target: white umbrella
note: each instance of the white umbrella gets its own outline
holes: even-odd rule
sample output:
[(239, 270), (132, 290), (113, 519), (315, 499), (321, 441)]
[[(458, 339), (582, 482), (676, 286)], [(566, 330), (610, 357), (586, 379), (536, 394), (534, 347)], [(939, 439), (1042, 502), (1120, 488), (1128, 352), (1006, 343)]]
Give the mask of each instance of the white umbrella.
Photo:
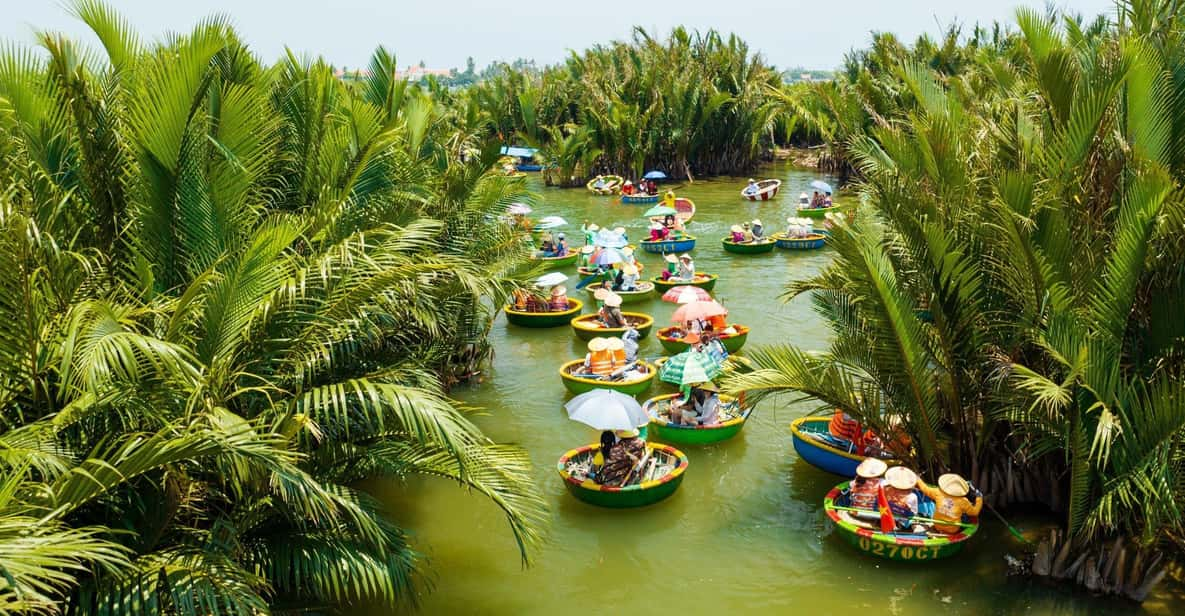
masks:
[(552, 228), (566, 225), (567, 221), (563, 218), (558, 216), (547, 216), (539, 220), (536, 226), (546, 228)]
[(521, 215), (529, 214), (533, 209), (529, 206), (520, 202), (516, 202), (511, 204), (507, 208), (507, 212), (511, 214), (523, 214)]
[(649, 423), (649, 418), (638, 402), (632, 397), (613, 390), (605, 389), (595, 389), (586, 393), (576, 396), (565, 405), (569, 418), (587, 425), (598, 430), (633, 430)]
[(561, 272), (551, 272), (541, 276), (535, 280), (535, 285), (540, 288), (550, 287), (562, 283), (568, 279), (568, 275)]

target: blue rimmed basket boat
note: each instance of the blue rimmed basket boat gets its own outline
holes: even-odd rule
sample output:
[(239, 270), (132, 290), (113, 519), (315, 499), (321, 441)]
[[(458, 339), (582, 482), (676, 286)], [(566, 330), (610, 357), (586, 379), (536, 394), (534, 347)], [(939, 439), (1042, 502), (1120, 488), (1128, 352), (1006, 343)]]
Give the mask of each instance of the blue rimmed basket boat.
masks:
[[(828, 437), (831, 418), (808, 416), (796, 419), (791, 423), (792, 441), (794, 449), (803, 460), (815, 467), (842, 477), (854, 477), (857, 465), (867, 457), (855, 453), (850, 447), (844, 450), (838, 442), (834, 442)], [(885, 460), (891, 466), (897, 463), (893, 460)], [(817, 438), (811, 434), (824, 435), (823, 439)]]
[(777, 247), (790, 250), (808, 250), (824, 248), (826, 238), (822, 233), (814, 232), (802, 238), (792, 238), (783, 233), (778, 233), (771, 236), (775, 241)]
[(672, 239), (657, 241), (641, 241), (640, 243), (644, 251), (658, 254), (687, 252), (694, 249), (696, 241), (695, 236), (686, 235), (679, 239)]

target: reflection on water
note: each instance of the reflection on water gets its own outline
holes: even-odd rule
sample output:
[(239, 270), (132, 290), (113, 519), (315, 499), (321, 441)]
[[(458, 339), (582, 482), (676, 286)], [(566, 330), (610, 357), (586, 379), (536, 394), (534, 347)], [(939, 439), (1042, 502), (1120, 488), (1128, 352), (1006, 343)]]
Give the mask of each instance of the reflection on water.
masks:
[[(395, 518), (417, 532), (416, 543), (429, 557), (437, 591), (423, 598), (423, 613), (505, 614), (556, 613), (577, 608), (620, 613), (642, 608), (696, 614), (741, 611), (768, 613), (856, 610), (881, 614), (985, 613), (1084, 614), (1101, 612), (1183, 613), (1185, 601), (1158, 597), (1141, 608), (1003, 578), (1002, 555), (1015, 547), (1005, 529), (990, 519), (959, 559), (939, 564), (899, 563), (870, 559), (851, 549), (824, 524), (821, 498), (839, 480), (800, 461), (791, 448), (789, 421), (814, 409), (810, 402), (768, 401), (758, 408), (736, 440), (707, 448), (684, 447), (691, 463), (682, 486), (670, 499), (641, 510), (605, 510), (572, 499), (556, 475), (554, 463), (565, 450), (596, 440), (592, 430), (567, 420), (561, 405), (569, 398), (556, 371), (561, 363), (584, 353), (584, 345), (566, 328), (535, 330), (507, 326), (503, 320), (491, 332), (497, 355), (482, 383), (453, 392), (464, 402), (487, 409), (478, 422), (496, 440), (520, 444), (528, 450), (553, 511), (549, 542), (530, 570), (521, 569), (515, 544), (499, 512), (489, 503), (438, 480), (416, 485), (410, 490), (386, 484), (368, 485), (392, 510)], [(748, 344), (791, 343), (810, 349), (826, 349), (828, 333), (804, 296), (784, 305), (778, 298), (789, 281), (816, 273), (831, 260), (827, 250), (749, 256), (725, 254), (718, 243), (732, 224), (759, 217), (771, 232), (779, 230), (814, 174), (778, 165), (762, 172), (785, 182), (780, 196), (768, 203), (742, 201), (737, 194), (746, 178), (698, 181), (677, 191), (699, 207), (690, 231), (699, 238), (693, 255), (699, 270), (721, 274), (714, 294), (730, 309), (730, 321), (753, 327)], [(624, 226), (635, 241), (645, 235), (644, 206), (625, 205), (578, 190), (546, 189), (536, 183), (544, 200), (534, 216), (559, 215), (567, 218), (570, 243), (581, 244), (580, 223), (585, 219), (605, 227)], [(674, 306), (653, 299), (624, 308), (655, 315), (655, 330), (667, 323)], [(663, 350), (652, 333), (639, 348), (642, 357), (661, 357)], [(661, 258), (638, 252), (649, 276), (662, 269)], [(648, 396), (670, 391), (669, 386), (656, 384)]]

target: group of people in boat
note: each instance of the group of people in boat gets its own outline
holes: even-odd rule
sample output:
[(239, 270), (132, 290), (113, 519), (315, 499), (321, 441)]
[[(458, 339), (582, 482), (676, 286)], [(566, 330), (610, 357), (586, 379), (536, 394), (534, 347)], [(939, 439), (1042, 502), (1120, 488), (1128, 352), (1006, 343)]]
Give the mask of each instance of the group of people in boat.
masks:
[(952, 473), (941, 475), (934, 486), (922, 480), (915, 471), (903, 466), (888, 467), (886, 462), (878, 458), (867, 458), (858, 465), (855, 476), (848, 489), (849, 505), (852, 509), (868, 511), (857, 511), (854, 517), (867, 520), (881, 518), (880, 505), (886, 503), (898, 532), (919, 534), (933, 531), (938, 533), (953, 534), (961, 532), (963, 516), (978, 516), (984, 504), (982, 493), (960, 475)]
[(697, 276), (695, 268), (695, 263), (689, 254), (685, 253), (677, 257), (673, 254), (667, 253), (663, 258), (667, 265), (663, 272), (660, 274), (660, 278), (665, 281), (676, 282), (686, 281), (687, 282), (693, 282)]
[(804, 193), (799, 194), (799, 207), (812, 209), (827, 208), (833, 205), (831, 192), (822, 193), (816, 189), (811, 197)]
[[(622, 187), (622, 194), (627, 196), (634, 195), (658, 195), (658, 187), (655, 181), (647, 179), (640, 179), (636, 185), (630, 180), (626, 180)], [(596, 188), (595, 182), (593, 187)]]
[(616, 381), (620, 380), (629, 381), (644, 377), (647, 373), (644, 365), (638, 363), (637, 358), (638, 341), (639, 335), (636, 329), (627, 324), (627, 329), (620, 338), (614, 337), (597, 337), (589, 341), (585, 358), (583, 363), (574, 375), (599, 380)]
[(592, 461), (592, 467), (589, 477), (602, 486), (613, 487), (623, 487), (638, 476), (636, 472), (646, 455), (646, 444), (637, 430), (626, 430), (610, 431), (602, 431), (599, 447)]
[(564, 233), (559, 233), (553, 236), (550, 232), (546, 231), (542, 233), (540, 240), (540, 247), (537, 256), (545, 258), (554, 258), (567, 256), (571, 253)]
[(569, 310), (571, 306), (568, 299), (566, 287), (557, 284), (550, 289), (550, 293), (546, 296), (541, 295), (532, 290), (523, 288), (517, 289), (512, 293), (512, 306), (514, 310), (521, 312), (541, 313), (546, 312), (563, 312)]
[(686, 396), (673, 398), (668, 402), (667, 408), (659, 413), (668, 417), (670, 423), (689, 426), (704, 425), (712, 425), (720, 422), (720, 412), (721, 402), (718, 389), (714, 383), (709, 381), (692, 385)]
[(764, 241), (764, 227), (760, 219), (755, 219), (751, 222), (745, 222), (740, 225), (733, 225), (730, 229), (730, 241), (734, 243), (751, 243)]
[(816, 234), (813, 227), (814, 223), (813, 219), (807, 218), (789, 217), (787, 220), (788, 224), (786, 236), (790, 238), (801, 239)]

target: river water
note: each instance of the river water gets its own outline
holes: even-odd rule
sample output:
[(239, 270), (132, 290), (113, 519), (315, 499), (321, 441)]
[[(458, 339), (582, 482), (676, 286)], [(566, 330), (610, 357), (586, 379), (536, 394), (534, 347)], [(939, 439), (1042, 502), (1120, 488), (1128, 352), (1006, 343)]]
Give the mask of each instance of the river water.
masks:
[[(1185, 613), (1185, 601), (1167, 589), (1140, 606), (1004, 578), (1003, 554), (1021, 549), (1001, 525), (988, 518), (978, 535), (956, 559), (933, 563), (900, 563), (874, 559), (856, 552), (831, 531), (822, 512), (822, 498), (840, 479), (807, 465), (792, 451), (789, 422), (815, 408), (811, 403), (766, 402), (757, 408), (738, 438), (705, 448), (681, 447), (691, 460), (681, 488), (666, 501), (638, 510), (605, 510), (574, 500), (555, 473), (556, 460), (568, 449), (596, 441), (597, 432), (567, 419), (562, 404), (570, 398), (556, 371), (562, 362), (583, 355), (585, 348), (568, 327), (532, 330), (509, 326), (501, 316), (491, 335), (497, 354), (482, 383), (453, 391), (461, 401), (486, 410), (478, 422), (494, 440), (521, 444), (530, 454), (553, 516), (548, 541), (529, 569), (522, 570), (514, 541), (499, 511), (487, 501), (439, 480), (425, 480), (409, 487), (387, 484), (368, 486), (392, 509), (394, 518), (415, 532), (415, 544), (428, 556), (436, 590), (422, 597), (422, 614), (555, 614), (581, 609), (617, 614), (657, 609), (683, 614), (826, 612), (893, 614), (970, 614), (1026, 612), (1032, 614)], [(689, 230), (699, 238), (693, 255), (699, 270), (721, 274), (714, 293), (730, 310), (729, 321), (752, 326), (748, 345), (786, 341), (807, 349), (825, 350), (830, 335), (805, 296), (784, 304), (778, 297), (789, 281), (815, 274), (832, 259), (828, 251), (776, 251), (767, 255), (733, 255), (722, 251), (719, 240), (733, 223), (760, 218), (771, 231), (781, 230), (800, 193), (817, 174), (777, 164), (756, 175), (783, 179), (782, 192), (771, 202), (747, 202), (738, 197), (746, 178), (719, 178), (687, 184), (676, 192), (695, 201), (699, 209)], [(635, 241), (645, 234), (644, 207), (590, 195), (586, 190), (544, 188), (535, 173), (528, 180), (542, 198), (533, 216), (559, 215), (567, 219), (570, 243), (581, 245), (580, 223), (586, 219), (606, 227), (625, 226)], [(656, 316), (655, 329), (666, 324), (675, 306), (656, 299), (624, 307)], [(653, 334), (641, 343), (640, 356), (661, 357), (663, 350)], [(1047, 520), (1021, 517), (1012, 521), (1033, 536)], [(649, 276), (662, 269), (661, 258), (638, 252)], [(658, 382), (644, 398), (675, 390)], [(571, 268), (570, 295), (584, 299)]]

